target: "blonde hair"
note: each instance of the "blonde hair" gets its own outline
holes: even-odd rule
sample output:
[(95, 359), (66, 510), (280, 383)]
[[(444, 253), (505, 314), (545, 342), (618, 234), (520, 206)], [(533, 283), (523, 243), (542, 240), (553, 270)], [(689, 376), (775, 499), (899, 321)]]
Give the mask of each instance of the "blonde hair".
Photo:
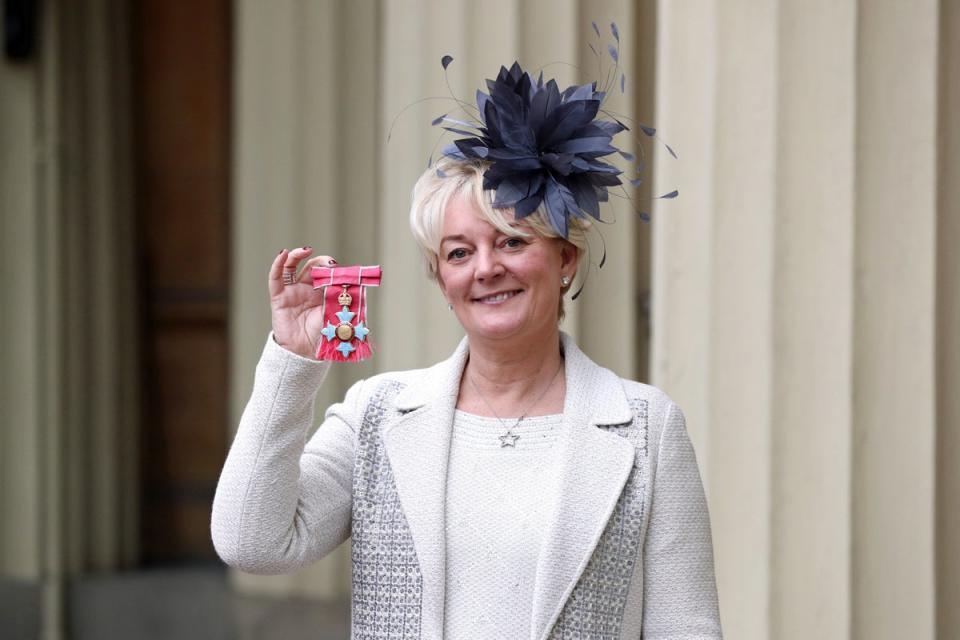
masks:
[[(439, 255), (444, 218), (448, 203), (456, 194), (474, 199), (478, 209), (490, 224), (507, 235), (525, 237), (531, 234), (510, 225), (514, 218), (512, 208), (494, 208), (493, 203), (494, 191), (483, 189), (483, 175), (491, 163), (476, 161), (462, 161), (445, 157), (423, 173), (414, 185), (410, 215), (410, 228), (423, 256), (426, 273), (429, 279), (438, 281)], [(568, 221), (568, 235), (566, 239), (578, 249), (578, 270), (587, 253), (590, 222), (585, 218), (573, 218)], [(535, 235), (545, 238), (563, 238), (548, 222), (543, 203), (537, 210), (523, 219)], [(563, 298), (562, 294), (558, 310), (558, 321), (564, 317)], [(562, 290), (564, 294), (570, 289), (569, 285)]]

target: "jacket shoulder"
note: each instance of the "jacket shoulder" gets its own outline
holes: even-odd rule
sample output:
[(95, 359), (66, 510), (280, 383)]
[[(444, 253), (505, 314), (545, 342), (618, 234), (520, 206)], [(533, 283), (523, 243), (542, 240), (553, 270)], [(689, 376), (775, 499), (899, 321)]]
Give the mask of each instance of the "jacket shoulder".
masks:
[(685, 419), (682, 411), (674, 401), (667, 393), (655, 386), (621, 378), (621, 382), (629, 403), (633, 406), (640, 404), (646, 405), (644, 413), (646, 425), (648, 443), (654, 453), (658, 451), (663, 434), (669, 421), (679, 422), (680, 428), (685, 429)]
[(621, 384), (628, 400), (635, 400), (646, 401), (650, 406), (667, 407), (675, 402), (663, 391), (657, 387), (647, 384), (624, 378), (620, 378)]

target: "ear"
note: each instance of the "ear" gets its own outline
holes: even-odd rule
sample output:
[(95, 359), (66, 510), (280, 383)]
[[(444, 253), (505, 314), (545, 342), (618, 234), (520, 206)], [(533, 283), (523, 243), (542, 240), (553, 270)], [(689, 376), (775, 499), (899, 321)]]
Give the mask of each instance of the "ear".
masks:
[(569, 241), (560, 239), (560, 245), (561, 267), (561, 273), (573, 279), (577, 269), (579, 254), (579, 249)]

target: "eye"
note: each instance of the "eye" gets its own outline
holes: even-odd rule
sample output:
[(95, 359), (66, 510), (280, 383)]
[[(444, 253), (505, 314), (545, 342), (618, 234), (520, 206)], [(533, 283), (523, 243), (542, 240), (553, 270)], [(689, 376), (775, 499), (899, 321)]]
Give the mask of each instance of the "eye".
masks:
[(462, 248), (456, 248), (449, 252), (447, 256), (447, 260), (457, 260), (466, 257), (466, 250)]
[(509, 237), (504, 241), (503, 246), (510, 248), (518, 248), (523, 246), (528, 243), (520, 237)]

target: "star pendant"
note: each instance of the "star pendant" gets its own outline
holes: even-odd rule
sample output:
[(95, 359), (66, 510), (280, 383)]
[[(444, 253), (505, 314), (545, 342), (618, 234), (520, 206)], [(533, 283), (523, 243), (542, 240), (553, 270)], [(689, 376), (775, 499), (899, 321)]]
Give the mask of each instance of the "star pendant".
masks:
[(518, 435), (512, 434), (509, 429), (504, 435), (499, 436), (501, 443), (501, 448), (508, 447), (516, 447), (516, 441), (521, 437)]

